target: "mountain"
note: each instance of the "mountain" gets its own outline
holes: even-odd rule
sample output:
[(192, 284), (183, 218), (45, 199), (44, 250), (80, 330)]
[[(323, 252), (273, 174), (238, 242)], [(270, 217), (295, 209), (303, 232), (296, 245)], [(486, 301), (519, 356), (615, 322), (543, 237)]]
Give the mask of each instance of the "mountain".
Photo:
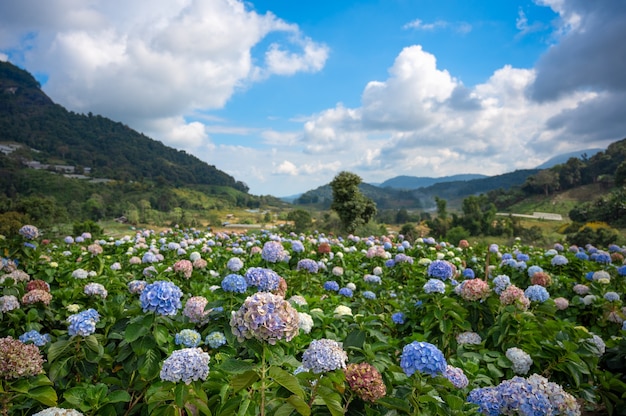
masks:
[(384, 188), (388, 187), (391, 188), (408, 190), (426, 187), (439, 183), (444, 182), (467, 181), (477, 179), (486, 178), (488, 175), (474, 174), (458, 174), (460, 175), (455, 175), (436, 178), (430, 177), (399, 176), (387, 180), (376, 186)]
[(73, 166), (81, 173), (87, 172), (91, 178), (103, 178), (124, 181), (152, 181), (173, 186), (192, 185), (216, 185), (229, 187), (247, 193), (248, 187), (242, 182), (191, 155), (167, 146), (131, 129), (123, 124), (91, 113), (87, 115), (74, 113), (53, 102), (41, 89), (39, 84), (31, 74), (7, 62), (0, 62), (0, 144), (22, 144), (23, 158), (28, 158), (46, 165)]
[(591, 157), (604, 150), (605, 149), (593, 148), (594, 149), (589, 149), (571, 152), (555, 156), (538, 166), (534, 169), (546, 169), (551, 168), (557, 165), (566, 163), (570, 158), (587, 159)]

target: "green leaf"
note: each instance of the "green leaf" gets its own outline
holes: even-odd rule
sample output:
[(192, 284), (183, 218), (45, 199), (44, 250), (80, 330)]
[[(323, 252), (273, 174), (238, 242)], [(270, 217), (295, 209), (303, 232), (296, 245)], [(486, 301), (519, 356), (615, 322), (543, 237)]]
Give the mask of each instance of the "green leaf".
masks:
[(58, 399), (56, 391), (50, 386), (41, 386), (30, 390), (27, 394), (29, 397), (49, 407), (56, 406)]
[(249, 387), (253, 383), (259, 379), (259, 375), (254, 371), (246, 371), (245, 373), (239, 374), (232, 378), (230, 384), (236, 393), (237, 392), (245, 388)]
[(288, 403), (284, 403), (279, 407), (277, 409), (274, 413), (274, 416), (288, 416), (292, 415), (292, 414), (295, 409), (292, 405)]
[(55, 382), (55, 381), (64, 377), (68, 375), (70, 371), (71, 367), (71, 361), (75, 357), (71, 356), (58, 361), (55, 361), (50, 367), (48, 371), (48, 375), (51, 381)]
[(185, 405), (187, 401), (188, 390), (188, 386), (186, 384), (182, 383), (177, 383), (175, 389), (174, 388), (175, 398), (175, 402), (178, 407), (183, 408)]
[(138, 361), (138, 366), (140, 375), (146, 380), (150, 380), (156, 377), (160, 371), (160, 367), (159, 356), (157, 352), (151, 349), (146, 351), (145, 355), (141, 356)]
[(326, 405), (332, 416), (340, 416), (344, 415), (343, 410), (341, 403), (341, 396), (328, 388), (324, 386), (318, 386), (318, 395), (322, 402)]
[(54, 343), (50, 345), (48, 352), (48, 362), (52, 363), (53, 362), (64, 353), (67, 348), (71, 345), (71, 340), (62, 340)]
[(282, 386), (299, 397), (304, 399), (305, 393), (295, 376), (280, 368), (275, 366), (271, 366), (269, 370), (269, 375), (274, 381)]
[(354, 330), (347, 335), (343, 341), (343, 345), (344, 349), (351, 347), (362, 348), (365, 341), (366, 335), (365, 331), (358, 330)]
[(306, 416), (310, 416), (311, 412), (311, 410), (306, 402), (302, 398), (295, 395), (291, 395), (287, 400), (287, 403), (295, 408), (296, 411), (301, 415)]
[(240, 405), (239, 410), (237, 414), (239, 416), (245, 416), (251, 403), (251, 400), (247, 398), (245, 399), (244, 399)]
[(240, 374), (249, 371), (253, 370), (256, 364), (249, 362), (240, 360), (232, 358), (230, 358), (221, 363), (220, 367), (224, 372), (232, 374)]
[(379, 399), (376, 403), (390, 409), (398, 410), (404, 413), (410, 413), (410, 407), (407, 400), (393, 397), (384, 397)]
[(126, 328), (124, 335), (125, 340), (130, 343), (147, 334), (152, 324), (154, 318), (152, 314), (146, 314), (136, 321), (133, 319), (129, 325)]
[(492, 363), (488, 363), (487, 366), (488, 370), (490, 374), (493, 378), (500, 378), (504, 376), (504, 373)]
[(116, 390), (109, 393), (107, 402), (109, 403), (128, 402), (132, 399), (129, 393), (123, 390)]

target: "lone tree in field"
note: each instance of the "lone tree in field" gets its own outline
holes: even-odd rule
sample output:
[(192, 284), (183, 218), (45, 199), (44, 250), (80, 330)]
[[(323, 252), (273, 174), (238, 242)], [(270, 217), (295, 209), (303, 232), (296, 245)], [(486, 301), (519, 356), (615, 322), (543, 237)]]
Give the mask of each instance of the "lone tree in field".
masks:
[(330, 184), (333, 195), (333, 201), (330, 208), (337, 213), (346, 231), (350, 233), (354, 232), (358, 226), (365, 224), (376, 214), (377, 210), (374, 201), (364, 196), (360, 191), (358, 187), (361, 182), (361, 178), (357, 175), (349, 172), (343, 171), (338, 174)]

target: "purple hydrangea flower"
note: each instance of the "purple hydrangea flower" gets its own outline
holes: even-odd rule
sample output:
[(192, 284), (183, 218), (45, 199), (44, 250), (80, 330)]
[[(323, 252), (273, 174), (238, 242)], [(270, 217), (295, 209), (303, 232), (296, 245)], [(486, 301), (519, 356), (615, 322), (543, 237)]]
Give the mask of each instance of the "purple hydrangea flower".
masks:
[(269, 262), (274, 263), (280, 262), (286, 259), (288, 255), (281, 243), (277, 241), (269, 241), (264, 244), (261, 253), (261, 257), (265, 260)]

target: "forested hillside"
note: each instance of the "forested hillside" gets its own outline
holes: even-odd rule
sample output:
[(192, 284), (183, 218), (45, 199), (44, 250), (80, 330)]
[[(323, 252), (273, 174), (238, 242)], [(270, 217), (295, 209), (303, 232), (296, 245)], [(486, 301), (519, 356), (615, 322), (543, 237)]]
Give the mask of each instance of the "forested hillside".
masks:
[[(244, 183), (182, 151), (178, 151), (133, 130), (121, 123), (90, 113), (86, 115), (71, 112), (56, 104), (43, 93), (38, 82), (27, 72), (7, 62), (0, 62), (0, 142), (22, 144), (36, 151), (23, 155), (44, 163), (74, 165), (81, 171), (88, 167), (90, 176), (125, 181), (152, 181), (176, 186), (194, 184), (228, 186), (247, 193), (248, 188)], [(7, 182), (14, 182), (14, 172), (5, 168), (2, 173), (1, 190), (6, 190)]]

